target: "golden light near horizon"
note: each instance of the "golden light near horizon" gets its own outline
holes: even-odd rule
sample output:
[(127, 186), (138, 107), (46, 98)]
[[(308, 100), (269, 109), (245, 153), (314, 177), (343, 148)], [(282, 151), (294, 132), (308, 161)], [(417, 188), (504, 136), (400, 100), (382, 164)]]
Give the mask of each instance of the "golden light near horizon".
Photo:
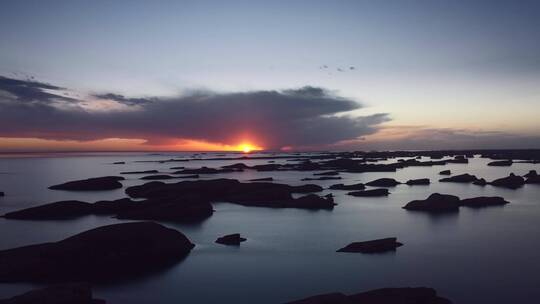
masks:
[(262, 148), (250, 143), (242, 143), (238, 145), (236, 150), (245, 153), (250, 153), (254, 151), (261, 150), (262, 150)]

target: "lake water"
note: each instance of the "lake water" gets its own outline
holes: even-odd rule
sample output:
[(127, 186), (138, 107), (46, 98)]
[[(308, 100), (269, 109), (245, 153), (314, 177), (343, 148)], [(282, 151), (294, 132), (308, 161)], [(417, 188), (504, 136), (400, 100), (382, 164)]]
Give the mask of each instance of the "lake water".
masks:
[[(278, 303), (322, 293), (337, 291), (348, 293), (383, 287), (427, 286), (456, 303), (531, 303), (540, 296), (540, 185), (527, 185), (517, 190), (452, 183), (439, 183), (439, 170), (450, 169), (454, 174), (469, 173), (490, 180), (506, 176), (511, 172), (522, 175), (533, 169), (540, 171), (540, 164), (514, 164), (510, 167), (487, 167), (488, 159), (474, 158), (467, 164), (426, 167), (409, 167), (393, 173), (342, 173), (343, 180), (300, 182), (301, 178), (312, 176), (313, 172), (259, 172), (251, 171), (201, 176), (208, 179), (222, 177), (244, 180), (262, 177), (273, 177), (275, 182), (293, 184), (315, 183), (325, 187), (335, 183), (368, 182), (379, 177), (391, 177), (403, 182), (413, 178), (431, 178), (431, 186), (415, 186), (399, 185), (391, 190), (390, 196), (381, 198), (358, 198), (346, 195), (346, 191), (324, 191), (334, 193), (337, 206), (332, 210), (312, 211), (308, 210), (247, 207), (225, 203), (214, 203), (214, 215), (198, 224), (161, 223), (185, 233), (196, 246), (186, 259), (165, 271), (130, 280), (94, 286), (95, 297), (105, 299), (110, 303)], [(135, 162), (142, 160), (159, 160), (174, 157), (190, 157), (191, 153), (153, 155), (146, 153), (89, 153), (31, 156), (12, 156), (0, 158), (0, 191), (6, 192), (6, 196), (0, 199), (0, 213), (60, 200), (74, 199), (91, 202), (125, 197), (124, 190), (127, 186), (143, 184), (138, 175), (126, 175), (123, 189), (98, 192), (72, 192), (48, 190), (47, 186), (77, 179), (119, 174), (119, 172), (157, 169), (166, 172), (175, 166), (198, 167), (202, 166), (217, 167), (235, 163), (239, 161), (198, 161), (175, 163)], [(25, 221), (0, 219), (0, 249), (58, 240), (98, 226), (122, 222), (108, 216), (87, 216), (76, 219), (57, 221)], [(489, 207), (480, 209), (460, 208), (459, 214), (433, 215), (420, 212), (408, 212), (401, 207), (411, 200), (424, 198), (435, 192), (457, 195), (461, 198), (480, 196), (501, 196), (512, 203), (502, 207)], [(380, 254), (350, 254), (334, 252), (351, 242), (393, 236), (405, 244), (394, 253)], [(225, 246), (213, 243), (217, 237), (237, 231), (249, 239), (239, 247)], [(0, 284), (0, 298), (9, 297), (40, 285), (18, 284)], [(248, 165), (268, 163), (268, 160), (242, 161)], [(126, 165), (112, 165), (117, 161), (125, 161)], [(203, 157), (215, 157), (211, 152)]]

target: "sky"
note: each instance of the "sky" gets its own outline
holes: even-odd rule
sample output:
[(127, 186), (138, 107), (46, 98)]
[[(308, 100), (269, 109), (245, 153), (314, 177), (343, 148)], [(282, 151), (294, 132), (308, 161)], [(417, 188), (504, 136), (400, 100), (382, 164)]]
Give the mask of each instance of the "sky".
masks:
[(540, 148), (540, 1), (122, 1), (0, 1), (0, 151), (115, 150), (238, 150), (247, 145), (272, 150), (316, 150)]

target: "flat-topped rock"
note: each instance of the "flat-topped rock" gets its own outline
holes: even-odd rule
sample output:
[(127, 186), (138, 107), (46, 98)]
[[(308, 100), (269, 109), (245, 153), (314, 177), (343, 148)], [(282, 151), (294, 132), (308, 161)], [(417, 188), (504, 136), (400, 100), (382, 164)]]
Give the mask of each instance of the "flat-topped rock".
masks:
[(135, 174), (152, 174), (159, 173), (159, 171), (157, 170), (148, 170), (144, 171), (131, 171), (121, 172), (120, 174), (126, 175)]
[(118, 162), (113, 162), (114, 165), (123, 165), (127, 163), (123, 161), (116, 161)]
[(202, 168), (189, 169), (185, 169), (178, 171), (173, 172), (173, 174), (214, 174), (223, 173), (238, 172), (242, 171), (244, 170), (240, 169), (222, 168), (220, 169), (204, 167), (200, 167)]
[(382, 178), (366, 183), (367, 186), (380, 187), (393, 187), (401, 183), (391, 178)]
[(457, 196), (435, 193), (430, 195), (427, 199), (423, 200), (415, 200), (410, 202), (402, 208), (409, 210), (417, 211), (438, 212), (451, 212), (458, 211), (460, 204), (460, 200)]
[(475, 207), (497, 206), (508, 204), (509, 202), (504, 199), (505, 198), (499, 197), (487, 197), (483, 196), (481, 197), (477, 197), (473, 198), (463, 199), (459, 202), (460, 206)]
[(340, 174), (340, 172), (336, 171), (325, 171), (327, 172), (314, 173), (315, 176), (335, 176)]
[(372, 290), (347, 296), (347, 295), (340, 293), (331, 293), (314, 296), (299, 300), (286, 303), (287, 304), (451, 304), (452, 302), (445, 298), (438, 296), (436, 291), (432, 288), (420, 287), (407, 287), (403, 288), (385, 288)]
[(153, 198), (137, 202), (131, 207), (120, 211), (116, 213), (116, 218), (121, 219), (144, 220), (156, 220), (178, 222), (197, 222), (205, 219), (211, 216), (214, 211), (212, 206), (209, 201), (196, 198), (197, 199), (187, 198)]
[(444, 171), (440, 171), (439, 174), (440, 175), (451, 175), (451, 170), (442, 170)]
[(60, 201), (12, 212), (7, 213), (3, 216), (8, 219), (23, 219), (27, 220), (50, 219), (58, 219), (78, 217), (92, 213), (93, 206), (90, 203), (73, 200), (68, 201)]
[(365, 185), (362, 183), (358, 183), (356, 184), (347, 185), (343, 184), (335, 184), (330, 186), (329, 189), (336, 190), (363, 190), (365, 189)]
[(322, 177), (312, 178), (306, 178), (300, 179), (303, 181), (308, 181), (325, 180), (341, 180), (342, 178), (338, 176), (320, 176)]
[(359, 242), (354, 242), (336, 251), (341, 252), (366, 253), (377, 253), (389, 251), (395, 251), (396, 248), (401, 246), (404, 244), (397, 242), (397, 238), (393, 237), (389, 237), (391, 238), (386, 238), (367, 241)]
[(510, 166), (514, 163), (513, 162), (512, 160), (499, 160), (501, 161), (496, 161), (490, 162), (486, 165), (490, 166)]
[(390, 194), (389, 193), (388, 189), (382, 188), (378, 189), (374, 189), (358, 191), (355, 191), (347, 193), (349, 195), (357, 197), (370, 197), (387, 196)]
[(0, 251), (0, 282), (12, 282), (87, 281), (95, 282), (127, 277), (142, 274), (163, 268), (179, 261), (187, 255), (194, 246), (181, 232), (150, 222), (133, 222), (104, 226), (84, 232), (57, 242), (38, 244)]
[(102, 177), (92, 178), (81, 180), (72, 181), (61, 184), (50, 186), (49, 189), (56, 190), (82, 191), (91, 191), (110, 190), (115, 189), (122, 188), (122, 184), (118, 181), (125, 179), (123, 177), (113, 176)]
[(0, 304), (105, 304), (106, 301), (93, 298), (90, 284), (86, 283), (69, 283), (67, 284), (55, 285), (39, 289), (32, 290), (20, 295), (18, 295), (8, 299), (4, 299), (0, 300)]
[(471, 183), (477, 180), (477, 177), (466, 173), (467, 174), (463, 174), (450, 177), (441, 179), (438, 181), (442, 182), (446, 182), (465, 183)]
[(266, 178), (261, 178), (251, 179), (248, 181), (258, 182), (256, 181), (263, 182), (268, 182), (273, 181), (273, 178), (272, 177), (268, 177)]
[(491, 185), (497, 187), (503, 187), (512, 189), (516, 189), (522, 187), (525, 183), (525, 179), (512, 173), (510, 173), (510, 175), (506, 177), (498, 179), (495, 180), (489, 183)]
[(430, 183), (430, 179), (426, 178), (422, 178), (420, 179), (412, 179), (407, 181), (406, 184), (409, 185), (429, 185)]
[(218, 238), (215, 242), (219, 244), (230, 245), (236, 245), (236, 246), (240, 245), (240, 243), (245, 241), (248, 239), (241, 237), (242, 236), (238, 233), (234, 233), (236, 234), (231, 234), (223, 236)]
[(148, 175), (150, 176), (146, 176), (139, 178), (142, 180), (164, 180), (175, 179), (178, 177), (167, 175)]

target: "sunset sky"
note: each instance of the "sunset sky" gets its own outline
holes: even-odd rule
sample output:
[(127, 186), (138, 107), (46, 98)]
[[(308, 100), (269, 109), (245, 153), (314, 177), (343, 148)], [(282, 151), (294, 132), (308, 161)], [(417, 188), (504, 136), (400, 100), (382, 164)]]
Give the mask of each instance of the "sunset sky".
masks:
[(0, 151), (121, 150), (242, 150), (247, 147), (280, 150), (540, 148), (540, 1), (431, 1), (11, 1), (2, 3), (0, 14)]

